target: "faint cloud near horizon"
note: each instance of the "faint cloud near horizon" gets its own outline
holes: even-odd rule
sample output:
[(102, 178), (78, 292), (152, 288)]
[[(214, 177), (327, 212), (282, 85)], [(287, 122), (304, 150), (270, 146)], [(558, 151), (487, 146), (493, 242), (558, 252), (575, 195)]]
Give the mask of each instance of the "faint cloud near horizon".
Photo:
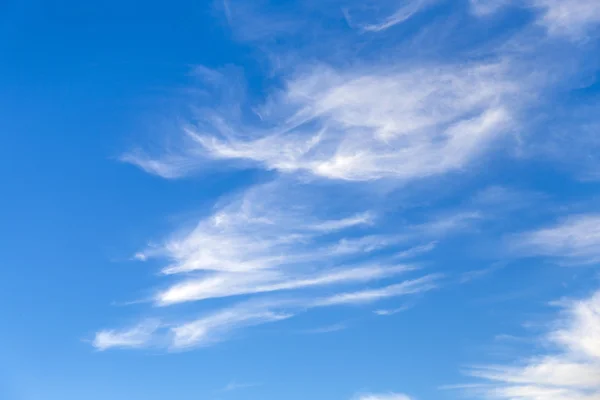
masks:
[(261, 386), (264, 384), (260, 383), (246, 383), (234, 381), (232, 381), (220, 389), (216, 391), (219, 392), (230, 392), (239, 390), (244, 389), (252, 388)]

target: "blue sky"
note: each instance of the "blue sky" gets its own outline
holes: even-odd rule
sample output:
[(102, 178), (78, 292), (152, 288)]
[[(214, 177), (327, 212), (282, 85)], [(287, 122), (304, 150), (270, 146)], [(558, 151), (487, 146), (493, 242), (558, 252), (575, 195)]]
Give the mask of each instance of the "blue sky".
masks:
[(0, 398), (10, 400), (314, 399), (319, 400), (596, 400), (600, 397), (600, 139), (600, 4), (594, 0), (367, 0), (247, 1), (97, 2), (8, 0), (0, 3), (0, 169), (1, 317)]

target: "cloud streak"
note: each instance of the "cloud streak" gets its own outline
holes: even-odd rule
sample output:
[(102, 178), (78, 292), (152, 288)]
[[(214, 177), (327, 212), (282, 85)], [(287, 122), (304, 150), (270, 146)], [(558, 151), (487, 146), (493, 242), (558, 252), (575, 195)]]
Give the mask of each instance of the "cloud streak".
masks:
[(435, 1), (429, 0), (411, 0), (406, 2), (392, 14), (381, 21), (376, 23), (361, 25), (360, 28), (366, 32), (379, 32), (384, 31), (404, 22), (408, 20), (432, 4)]
[(276, 109), (285, 103), (286, 110), (290, 105), (297, 110), (287, 118), (289, 122), (274, 132), (259, 133), (256, 139), (229, 136), (209, 137), (195, 131), (191, 133), (210, 158), (222, 159), (239, 159), (251, 161), (282, 172), (307, 172), (324, 178), (357, 181), (391, 178), (407, 180), (434, 175), (459, 169), (475, 156), (487, 142), (511, 124), (510, 109), (503, 99), (514, 89), (509, 81), (502, 82), (500, 66), (474, 66), (457, 69), (419, 69), (410, 72), (382, 71), (366, 71), (362, 74), (339, 72), (326, 67), (319, 67), (288, 82), (285, 92), (274, 100), (270, 114), (276, 117), (283, 112)]
[(566, 36), (572, 38), (579, 38), (586, 35), (586, 33), (600, 23), (600, 4), (594, 0), (580, 0), (576, 1), (562, 0), (530, 0), (533, 6), (541, 10), (542, 14), (538, 22), (546, 27), (550, 35)]
[(389, 392), (391, 393), (369, 394), (363, 394), (357, 397), (357, 400), (413, 400), (412, 398), (404, 394), (399, 393), (395, 393)]
[[(437, 241), (451, 233), (467, 230), (484, 217), (480, 212), (459, 212), (419, 224), (396, 223), (391, 229), (384, 211), (395, 207), (375, 191), (385, 186), (396, 188), (432, 178), (469, 171), (485, 155), (502, 146), (504, 139), (523, 125), (523, 112), (541, 91), (538, 80), (545, 70), (531, 75), (524, 67), (529, 61), (522, 51), (505, 50), (521, 40), (514, 40), (501, 51), (470, 49), (468, 58), (438, 57), (401, 60), (388, 49), (379, 54), (340, 60), (314, 61), (320, 57), (302, 59), (309, 51), (290, 54), (267, 54), (273, 65), (266, 89), (258, 95), (240, 77), (239, 71), (197, 68), (193, 75), (201, 81), (202, 93), (176, 147), (155, 156), (140, 150), (124, 154), (120, 160), (167, 179), (183, 178), (216, 164), (234, 169), (259, 169), (271, 181), (254, 185), (237, 197), (221, 200), (210, 213), (191, 228), (180, 231), (135, 255), (141, 261), (156, 259), (163, 263), (160, 278), (169, 283), (155, 289), (149, 300), (163, 316), (179, 304), (204, 307), (205, 312), (183, 321), (166, 318), (153, 325), (141, 324), (125, 330), (98, 331), (94, 344), (97, 349), (156, 346), (177, 351), (214, 344), (245, 328), (285, 320), (301, 312), (320, 307), (368, 305), (388, 298), (425, 293), (441, 286), (441, 275), (421, 272), (416, 264), (406, 261), (435, 250)], [(598, 260), (597, 215), (574, 217), (555, 226), (514, 236), (511, 247), (524, 254), (562, 258), (583, 264)], [(597, 21), (596, 6), (584, 0), (569, 8), (564, 0), (531, 0), (528, 4), (538, 15), (538, 21), (552, 34), (569, 35), (589, 30)], [(433, 1), (411, 0), (375, 23), (360, 24), (360, 32), (350, 29), (352, 45), (357, 37), (378, 40), (395, 26), (410, 20), (431, 5)], [(267, 25), (272, 19), (253, 14), (244, 38), (255, 41), (302, 25), (281, 17), (281, 24)], [(516, 202), (514, 195), (498, 187), (474, 200), (470, 206), (499, 209), (491, 200)], [(234, 26), (248, 8), (223, 2), (229, 24)], [(472, 1), (480, 16), (505, 2)], [(227, 305), (215, 309), (214, 298)], [(399, 280), (399, 274), (416, 274)], [(380, 310), (380, 316), (397, 312)], [(463, 275), (465, 281), (477, 274)], [(366, 199), (356, 196), (359, 190)]]
[(239, 330), (253, 326), (282, 321), (313, 308), (367, 304), (386, 298), (419, 294), (438, 288), (439, 276), (431, 275), (420, 278), (378, 288), (338, 294), (319, 298), (303, 297), (284, 299), (270, 299), (242, 302), (230, 307), (218, 310), (191, 321), (171, 323), (163, 322), (154, 322), (150, 324), (142, 324), (123, 330), (104, 330), (97, 333), (92, 345), (99, 350), (105, 350), (113, 348), (143, 348), (150, 347), (163, 348), (173, 351), (179, 351), (212, 345), (228, 339)]
[(141, 348), (149, 346), (154, 337), (154, 333), (160, 328), (160, 323), (155, 320), (150, 321), (146, 321), (126, 330), (103, 330), (96, 333), (95, 338), (92, 343), (95, 348), (102, 351), (111, 348)]
[(594, 263), (600, 260), (600, 214), (581, 214), (567, 218), (555, 225), (517, 235), (512, 240), (511, 246), (517, 251), (524, 254), (559, 258), (569, 263), (582, 264)]
[(370, 266), (363, 267), (340, 269), (312, 276), (286, 276), (280, 272), (263, 271), (251, 273), (218, 273), (202, 279), (188, 280), (173, 286), (163, 292), (159, 293), (156, 299), (157, 303), (164, 306), (189, 301), (194, 301), (239, 295), (301, 289), (311, 287), (348, 283), (365, 282), (388, 277), (414, 269), (407, 266)]
[(518, 88), (511, 79), (506, 64), (473, 64), (455, 66), (394, 68), (384, 66), (346, 70), (341, 70), (323, 65), (316, 65), (287, 79), (284, 88), (272, 94), (266, 103), (254, 108), (260, 117), (256, 120), (242, 119), (221, 107), (201, 111), (198, 125), (186, 127), (186, 134), (196, 145), (190, 156), (186, 154), (153, 160), (131, 158), (125, 159), (151, 172), (155, 171), (166, 178), (180, 176), (190, 171), (190, 165), (209, 159), (242, 161), (285, 173), (298, 172), (335, 180), (366, 181), (387, 178), (410, 180), (456, 171), (462, 169), (513, 124)]
[(322, 299), (318, 300), (313, 304), (316, 306), (328, 306), (354, 304), (365, 304), (374, 302), (382, 299), (410, 294), (414, 294), (421, 293), (432, 290), (438, 287), (438, 281), (441, 276), (437, 275), (430, 275), (421, 278), (400, 283), (380, 288), (341, 293)]
[[(419, 266), (393, 261), (398, 258), (405, 260), (433, 250), (432, 240), (464, 227), (464, 220), (470, 220), (471, 216), (453, 216), (420, 225), (406, 226), (404, 235), (373, 234), (379, 231), (377, 213), (361, 211), (349, 213), (330, 201), (328, 188), (322, 196), (313, 187), (297, 183), (292, 186), (281, 179), (252, 187), (243, 193), (217, 205), (213, 213), (205, 217), (191, 230), (173, 235), (161, 245), (154, 245), (136, 255), (141, 262), (156, 258), (167, 262), (161, 274), (178, 280), (155, 293), (152, 300), (166, 316), (150, 327), (141, 325), (123, 330), (104, 330), (97, 333), (93, 344), (97, 349), (153, 347), (176, 351), (212, 345), (228, 338), (244, 328), (281, 321), (315, 308), (371, 304), (387, 298), (420, 294), (438, 288), (441, 283), (439, 274), (427, 274), (399, 281), (399, 275), (419, 273)], [(210, 308), (202, 317), (183, 321), (173, 321), (166, 313), (168, 308), (178, 304), (236, 297), (236, 303), (215, 310)], [(419, 242), (426, 237), (427, 243), (411, 247), (415, 241)], [(263, 298), (267, 294), (277, 295), (281, 298)]]
[(536, 24), (543, 27), (551, 37), (565, 37), (569, 39), (581, 39), (587, 36), (589, 32), (595, 29), (600, 22), (600, 6), (596, 0), (579, 0), (575, 1), (567, 0), (522, 0), (513, 2), (506, 0), (470, 0), (472, 10), (475, 15), (484, 16), (491, 14), (505, 6), (527, 7), (537, 14)]
[(600, 328), (600, 292), (596, 292), (591, 297), (577, 301), (563, 302), (563, 316), (541, 341), (541, 344), (555, 348), (554, 352), (535, 356), (528, 359), (521, 360), (513, 365), (500, 365), (477, 367), (470, 370), (469, 374), (483, 380), (481, 384), (467, 385), (466, 389), (481, 398), (501, 400), (595, 400), (600, 399)]
[(170, 330), (171, 336), (170, 348), (176, 350), (209, 345), (224, 340), (226, 335), (237, 329), (272, 322), (280, 321), (289, 318), (294, 315), (285, 313), (280, 313), (264, 310), (258, 310), (233, 308), (220, 311), (206, 317), (200, 319), (175, 326)]

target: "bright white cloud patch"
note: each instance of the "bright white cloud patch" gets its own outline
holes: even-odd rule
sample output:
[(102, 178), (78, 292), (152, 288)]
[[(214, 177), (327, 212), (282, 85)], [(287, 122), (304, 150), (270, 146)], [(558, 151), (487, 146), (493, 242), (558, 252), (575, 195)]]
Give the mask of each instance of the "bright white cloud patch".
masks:
[(111, 348), (140, 348), (149, 346), (153, 338), (154, 333), (159, 329), (160, 325), (157, 321), (147, 321), (128, 329), (119, 331), (117, 330), (104, 330), (97, 333), (93, 342), (93, 346), (99, 350), (105, 350)]
[[(277, 209), (278, 205), (270, 203), (265, 197), (272, 195), (270, 186), (261, 186), (253, 189), (246, 193), (242, 199), (217, 210), (212, 216), (203, 220), (190, 233), (168, 240), (161, 249), (152, 248), (138, 255), (145, 259), (154, 254), (167, 256), (173, 262), (163, 269), (164, 274), (173, 274), (197, 271), (248, 272), (263, 270), (282, 264), (291, 265), (313, 260), (326, 255), (341, 255), (372, 250), (394, 244), (392, 238), (356, 236), (351, 242), (324, 239), (334, 237), (340, 232), (368, 227), (371, 219), (367, 214), (361, 213), (338, 219), (321, 220), (312, 216), (296, 212), (291, 206), (285, 210)], [(325, 240), (325, 243), (317, 243), (318, 239)], [(356, 241), (362, 237), (362, 243)], [(314, 253), (307, 253), (308, 248)], [(301, 208), (301, 202), (296, 204)]]
[(374, 302), (385, 298), (420, 293), (434, 289), (438, 286), (437, 281), (440, 277), (435, 275), (431, 275), (418, 279), (404, 282), (376, 289), (369, 289), (353, 292), (340, 293), (330, 297), (315, 301), (315, 306), (327, 306), (345, 304), (358, 304)]
[(294, 314), (272, 311), (265, 307), (242, 304), (208, 313), (199, 319), (178, 323), (160, 323), (156, 321), (149, 323), (142, 323), (131, 328), (119, 331), (115, 330), (106, 330), (98, 332), (93, 342), (93, 346), (100, 350), (105, 350), (113, 348), (146, 348), (151, 347), (172, 350), (182, 350), (194, 347), (200, 347), (210, 345), (225, 340), (238, 329), (266, 323), (279, 321), (293, 316)]
[(506, 6), (526, 7), (537, 13), (536, 22), (545, 28), (550, 36), (558, 37), (562, 36), (572, 39), (580, 39), (587, 36), (590, 31), (597, 28), (600, 23), (600, 3), (596, 0), (518, 0), (514, 1), (508, 0), (470, 0), (471, 8), (472, 12), (478, 16), (485, 16), (493, 13)]
[[(327, 68), (319, 67), (288, 82), (285, 92), (273, 99), (264, 118), (272, 117), (286, 121), (272, 131), (252, 132), (248, 134), (232, 135), (228, 132), (243, 132), (244, 128), (231, 127), (214, 136), (207, 136), (198, 131), (191, 132), (210, 157), (251, 160), (284, 172), (305, 171), (325, 178), (361, 181), (390, 177), (406, 180), (443, 173), (461, 168), (485, 147), (498, 134), (512, 122), (510, 108), (506, 102), (515, 89), (512, 83), (503, 80), (501, 66), (462, 66), (457, 68), (423, 69), (408, 72), (392, 71), (368, 71), (362, 74), (340, 72)], [(284, 115), (291, 107), (295, 111), (290, 115)]]
[(549, 34), (556, 35), (562, 35), (576, 38), (586, 34), (587, 30), (596, 27), (600, 22), (600, 3), (596, 0), (530, 0), (534, 6), (539, 8), (543, 12), (539, 22), (548, 28)]
[(227, 106), (201, 110), (198, 126), (186, 128), (187, 134), (198, 146), (194, 151), (188, 150), (177, 158), (172, 156), (151, 160), (147, 158), (129, 156), (124, 159), (166, 177), (181, 176), (190, 170), (190, 165), (201, 162), (204, 158), (242, 160), (283, 172), (305, 172), (325, 178), (356, 181), (390, 178), (409, 180), (455, 171), (464, 167), (512, 126), (519, 88), (511, 78), (506, 65), (467, 64), (454, 66), (393, 68), (389, 67), (362, 68), (345, 71), (323, 66), (316, 66), (287, 80), (283, 90), (271, 96), (265, 104), (255, 109), (260, 119), (241, 118), (238, 112), (232, 114)]
[[(253, 326), (282, 321), (318, 308), (373, 304), (393, 297), (418, 295), (441, 287), (441, 274), (421, 270), (413, 259), (436, 249), (437, 242), (450, 233), (467, 230), (484, 217), (482, 212), (431, 212), (428, 222), (412, 225), (396, 214), (393, 229), (385, 228), (386, 212), (399, 212), (400, 207), (378, 192), (400, 187), (409, 191), (413, 182), (467, 170), (504, 139), (531, 118), (525, 114), (538, 93), (551, 94), (542, 86), (561, 78), (557, 75), (543, 82), (554, 69), (536, 65), (517, 44), (528, 35), (510, 40), (499, 52), (484, 43), (469, 46), (464, 35), (450, 32), (458, 19), (440, 17), (431, 30), (424, 29), (401, 45), (359, 55), (369, 40), (393, 44), (392, 28), (416, 20), (435, 0), (411, 0), (392, 4), (373, 1), (376, 19), (345, 9), (351, 28), (337, 21), (351, 35), (345, 48), (345, 38), (333, 40), (332, 52), (337, 49), (351, 60), (330, 58), (318, 63), (305, 48), (296, 54), (267, 54), (274, 65), (260, 93), (247, 93), (236, 72), (196, 68), (195, 75), (202, 80), (202, 95), (176, 146), (167, 148), (154, 157), (140, 150), (126, 154), (120, 159), (168, 180), (187, 176), (214, 162), (236, 168), (255, 168), (269, 171), (270, 183), (254, 185), (237, 198), (221, 201), (212, 212), (194, 225), (135, 255), (139, 261), (163, 260), (162, 277), (166, 282), (148, 299), (164, 317), (157, 323), (136, 325), (126, 330), (104, 330), (97, 333), (93, 345), (100, 350), (116, 347), (157, 347), (176, 351), (214, 344)], [(501, 400), (598, 400), (598, 296), (568, 306), (564, 325), (547, 336), (558, 351), (509, 365), (473, 369), (472, 374), (483, 379), (480, 395)], [(515, 235), (512, 247), (524, 254), (556, 257), (580, 264), (600, 261), (600, 216), (583, 214), (547, 228)], [(536, 14), (536, 23), (549, 32), (547, 40), (582, 37), (600, 22), (600, 7), (596, 1), (524, 0), (519, 3)], [(230, 26), (249, 16), (249, 29), (241, 36), (268, 41), (271, 36), (294, 25), (296, 33), (310, 25), (288, 24), (285, 17), (273, 30), (266, 26), (273, 18), (251, 18), (242, 7), (225, 1), (223, 7)], [(530, 203), (523, 196), (499, 186), (490, 186), (471, 200), (469, 207), (486, 211), (517, 210)], [(503, 0), (471, 0), (472, 13), (481, 16), (515, 3)], [(432, 51), (424, 47), (441, 31), (453, 40), (460, 36), (458, 56), (449, 55), (456, 47), (442, 36)], [(364, 394), (359, 400), (411, 400), (405, 394)], [(202, 313), (181, 316), (172, 311), (181, 304), (202, 307)], [(471, 281), (494, 269), (480, 269), (458, 275), (461, 282)], [(406, 307), (370, 310), (379, 315), (394, 315)], [(497, 25), (475, 42), (494, 35)], [(356, 198), (357, 187), (369, 201)], [(421, 199), (425, 210), (433, 200)], [(517, 131), (519, 140), (528, 140)]]
[[(198, 302), (216, 298), (238, 297), (235, 304), (207, 312), (201, 318), (183, 322), (164, 320), (152, 330), (135, 328), (123, 331), (102, 331), (97, 334), (96, 347), (103, 349), (114, 347), (143, 347), (149, 345), (172, 349), (186, 349), (215, 343), (242, 328), (282, 320), (312, 308), (374, 303), (387, 298), (419, 294), (437, 288), (441, 282), (438, 275), (427, 274), (401, 279), (400, 274), (416, 274), (419, 267), (401, 262), (434, 249), (431, 240), (463, 227), (464, 215), (452, 216), (421, 225), (407, 225), (399, 235), (373, 234), (378, 218), (375, 213), (360, 211), (342, 215), (326, 191), (325, 196), (305, 185), (278, 180), (266, 184), (254, 186), (240, 196), (218, 206), (213, 214), (206, 217), (191, 231), (173, 236), (162, 245), (151, 247), (135, 257), (142, 262), (156, 257), (167, 261), (162, 274), (181, 278), (155, 294), (152, 301), (158, 306), (165, 307), (188, 302)], [(284, 299), (255, 298), (261, 294), (280, 294), (291, 293)], [(415, 246), (423, 237), (427, 242)]]
[(513, 240), (513, 247), (524, 254), (558, 257), (573, 263), (593, 263), (600, 260), (600, 214), (584, 214), (570, 217), (556, 225), (517, 235)]
[[(154, 299), (157, 305), (164, 306), (213, 298), (286, 291), (373, 282), (415, 270), (415, 266), (403, 264), (393, 260), (401, 259), (405, 260), (435, 249), (431, 242), (410, 248), (410, 244), (417, 236), (429, 239), (439, 237), (450, 231), (460, 229), (470, 216), (460, 215), (438, 220), (428, 224), (404, 227), (403, 234), (391, 235), (371, 234), (376, 217), (373, 213), (360, 212), (336, 219), (321, 219), (309, 200), (289, 193), (302, 191), (302, 185), (294, 189), (277, 182), (252, 188), (239, 198), (220, 208), (203, 220), (189, 233), (172, 238), (163, 245), (138, 254), (138, 259), (145, 260), (153, 256), (166, 257), (170, 262), (163, 270), (164, 274), (185, 276), (182, 280), (157, 293)], [(368, 262), (361, 260), (368, 255)]]
[(335, 270), (311, 276), (295, 276), (291, 273), (287, 276), (282, 272), (278, 271), (272, 272), (266, 271), (243, 273), (222, 273), (212, 274), (205, 278), (187, 280), (171, 287), (165, 291), (158, 294), (157, 301), (159, 305), (167, 305), (189, 301), (203, 300), (211, 298), (224, 297), (245, 294), (261, 293), (288, 290), (300, 289), (315, 286), (323, 286), (346, 283), (370, 281), (392, 276), (411, 269), (406, 266), (376, 266), (359, 267)]
[(354, 292), (342, 293), (327, 297), (314, 298), (306, 295), (294, 298), (256, 300), (241, 303), (214, 311), (194, 320), (183, 322), (142, 324), (122, 331), (104, 330), (97, 333), (93, 345), (100, 350), (115, 348), (142, 348), (150, 346), (172, 350), (182, 350), (211, 345), (227, 339), (243, 328), (285, 320), (301, 312), (314, 308), (372, 303), (386, 298), (411, 295), (427, 292), (438, 287), (440, 276), (431, 275), (376, 289), (367, 289)]
[(389, 316), (397, 314), (406, 311), (412, 307), (409, 305), (405, 305), (400, 307), (392, 309), (379, 309), (374, 311), (374, 314), (381, 316)]
[(477, 395), (486, 399), (509, 400), (596, 400), (600, 398), (600, 291), (588, 298), (566, 304), (563, 317), (543, 340), (543, 344), (553, 346), (557, 351), (522, 360), (514, 365), (499, 365), (476, 368), (469, 373), (474, 376), (487, 381), (479, 385), (473, 385), (470, 389)]
[(224, 340), (238, 329), (250, 326), (279, 321), (290, 318), (299, 312), (317, 307), (323, 307), (371, 303), (385, 298), (418, 294), (432, 290), (438, 287), (439, 276), (432, 275), (373, 290), (365, 290), (315, 299), (309, 297), (278, 300), (253, 302), (218, 311), (214, 314), (197, 320), (177, 325), (171, 328), (169, 338), (169, 348), (176, 350), (208, 345)]
[(193, 159), (185, 156), (177, 155), (172, 156), (164, 155), (159, 159), (153, 159), (143, 152), (137, 151), (139, 152), (131, 152), (123, 155), (119, 158), (123, 162), (134, 164), (146, 172), (155, 175), (168, 179), (173, 179), (181, 177), (197, 168), (197, 163)]

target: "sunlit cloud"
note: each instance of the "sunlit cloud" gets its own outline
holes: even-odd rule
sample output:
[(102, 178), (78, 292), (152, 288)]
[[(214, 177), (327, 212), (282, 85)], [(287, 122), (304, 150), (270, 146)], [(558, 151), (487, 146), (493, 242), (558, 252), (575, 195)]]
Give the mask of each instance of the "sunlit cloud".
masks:
[(148, 347), (154, 339), (154, 334), (160, 327), (160, 323), (155, 320), (150, 320), (141, 323), (133, 327), (123, 330), (104, 330), (97, 332), (92, 344), (97, 350), (105, 350), (111, 348), (139, 348)]
[(575, 1), (563, 0), (530, 0), (532, 4), (540, 10), (542, 14), (540, 18), (539, 23), (546, 27), (551, 35), (555, 35), (566, 36), (572, 38), (580, 38), (586, 35), (589, 30), (597, 27), (600, 22), (600, 4), (594, 0), (579, 0)]
[(382, 66), (341, 71), (321, 64), (287, 79), (284, 89), (275, 92), (265, 104), (255, 107), (260, 118), (244, 120), (217, 107), (200, 112), (199, 125), (185, 128), (186, 135), (198, 146), (191, 152), (182, 153), (181, 158), (159, 158), (155, 160), (128, 158), (127, 160), (151, 172), (150, 165), (164, 176), (173, 177), (190, 170), (189, 166), (209, 159), (242, 161), (285, 173), (299, 172), (330, 179), (352, 181), (366, 181), (387, 178), (410, 180), (461, 170), (514, 125), (519, 90), (505, 64), (473, 64), (472, 65), (402, 68)]
[(553, 257), (560, 259), (568, 263), (585, 264), (594, 263), (600, 260), (600, 214), (582, 214), (581, 215), (571, 216), (554, 225), (516, 235), (512, 240), (512, 248), (523, 254)]
[(540, 339), (541, 347), (549, 347), (553, 349), (521, 360), (515, 360), (515, 364), (477, 367), (470, 369), (469, 374), (482, 380), (481, 383), (461, 387), (480, 398), (503, 400), (593, 400), (600, 399), (600, 337), (600, 291), (587, 298), (576, 301), (562, 302), (563, 311), (562, 316), (546, 336)]

